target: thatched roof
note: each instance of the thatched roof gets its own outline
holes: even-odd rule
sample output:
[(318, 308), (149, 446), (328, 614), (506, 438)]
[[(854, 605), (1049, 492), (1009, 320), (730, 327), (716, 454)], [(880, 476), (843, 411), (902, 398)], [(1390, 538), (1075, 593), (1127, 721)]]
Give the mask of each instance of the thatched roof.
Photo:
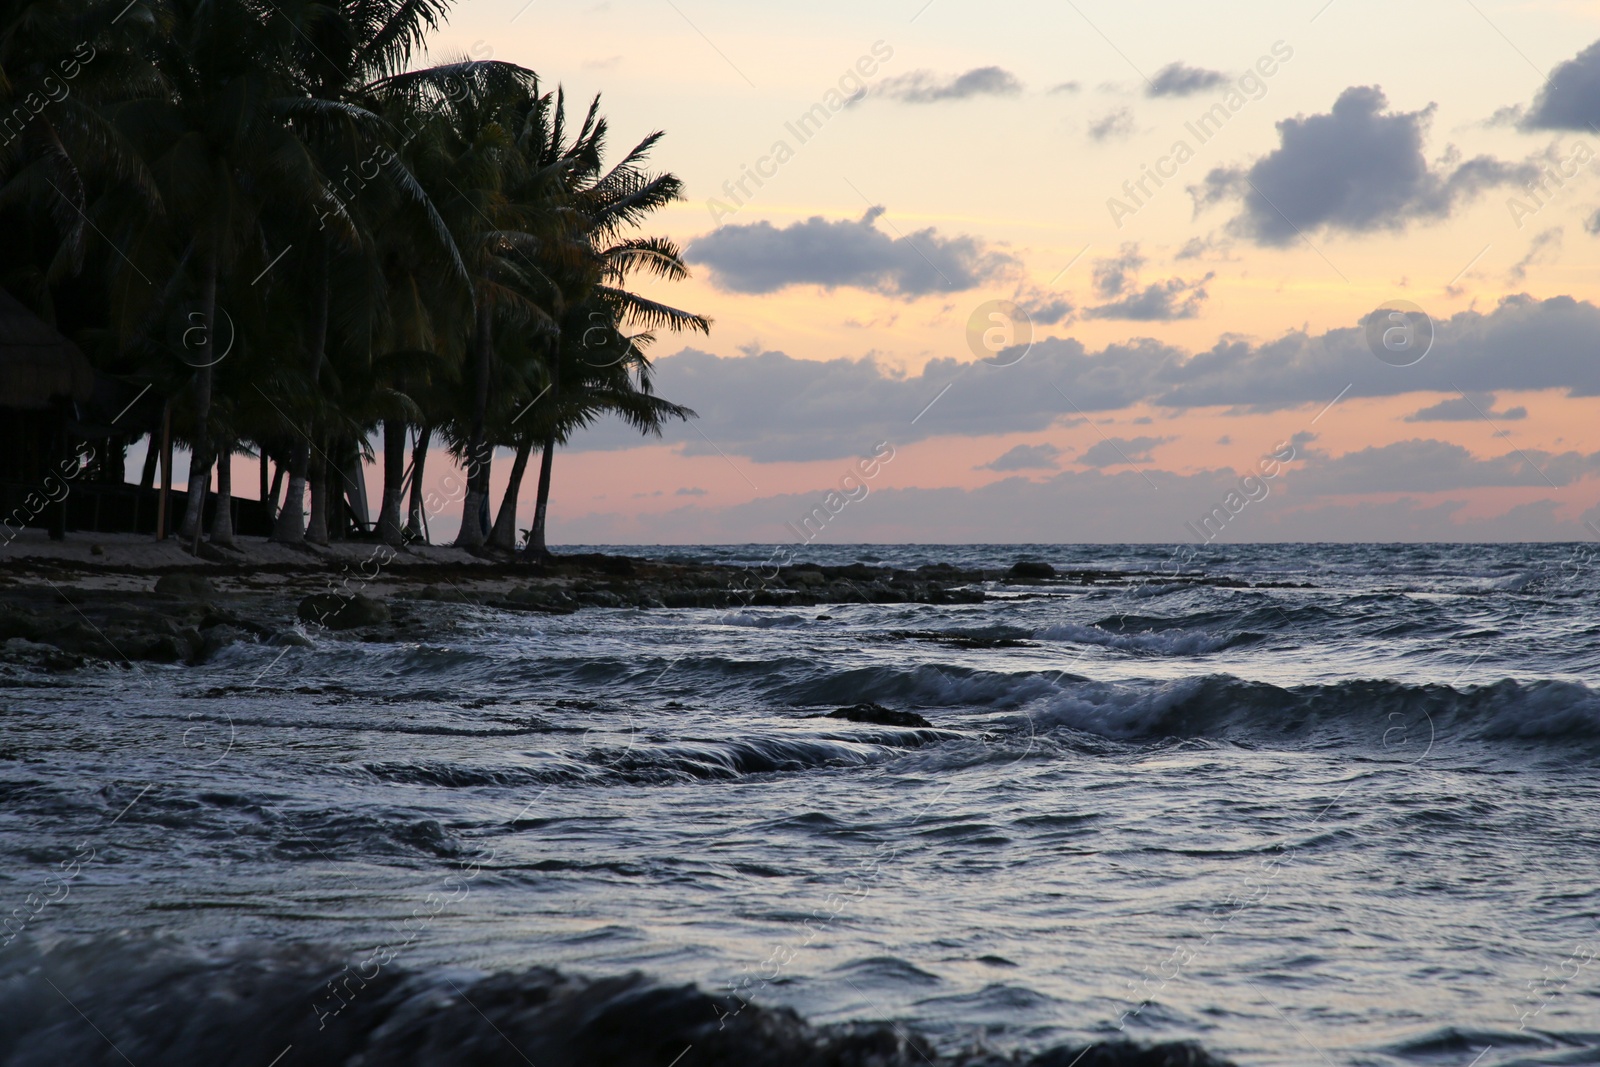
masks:
[(88, 360), (75, 345), (35, 315), (0, 287), (0, 408), (44, 409), (59, 399), (88, 400), (94, 385), (94, 372)]

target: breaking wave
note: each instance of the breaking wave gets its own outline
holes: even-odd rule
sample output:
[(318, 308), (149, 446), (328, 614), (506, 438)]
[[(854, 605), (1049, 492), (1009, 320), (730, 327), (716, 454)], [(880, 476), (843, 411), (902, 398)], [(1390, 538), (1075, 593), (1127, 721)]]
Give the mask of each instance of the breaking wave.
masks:
[(125, 1067), (127, 1062), (182, 1067), (274, 1062), (400, 1067), (537, 1064), (541, 1067), (664, 1067), (692, 1052), (696, 1067), (949, 1067), (1011, 1064), (1017, 1067), (1205, 1067), (1223, 1064), (1192, 1045), (1138, 1046), (1120, 1042), (1080, 1049), (1054, 1048), (1018, 1060), (978, 1051), (942, 1053), (917, 1034), (886, 1022), (814, 1027), (792, 1011), (706, 993), (695, 986), (660, 984), (636, 973), (590, 980), (541, 967), (514, 973), (485, 973), (464, 968), (408, 969), (395, 963), (388, 948), (348, 962), (321, 948), (241, 946), (213, 953), (113, 939), (40, 952), (17, 945), (0, 965), (0, 1061), (11, 1067)]

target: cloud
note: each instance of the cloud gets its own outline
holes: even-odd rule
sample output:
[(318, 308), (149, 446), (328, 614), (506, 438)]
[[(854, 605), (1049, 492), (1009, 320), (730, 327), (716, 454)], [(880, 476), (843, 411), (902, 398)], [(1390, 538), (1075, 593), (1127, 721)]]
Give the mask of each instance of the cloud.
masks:
[(1531, 107), (1521, 118), (1520, 127), (1529, 130), (1591, 130), (1600, 123), (1600, 41), (1595, 41), (1573, 58), (1557, 65), (1551, 72)]
[(1208, 295), (1204, 287), (1213, 275), (1209, 273), (1197, 283), (1175, 278), (1138, 288), (1135, 278), (1147, 261), (1140, 253), (1138, 243), (1124, 243), (1116, 256), (1096, 260), (1092, 275), (1094, 290), (1106, 302), (1084, 311), (1087, 318), (1153, 322), (1195, 318)]
[(1435, 339), (1431, 355), (1410, 368), (1392, 368), (1373, 358), (1361, 326), (1337, 328), (1318, 335), (1297, 330), (1260, 346), (1226, 338), (1205, 352), (1140, 371), (1151, 375), (1138, 390), (1150, 402), (1169, 407), (1234, 405), (1255, 410), (1271, 410), (1294, 403), (1325, 403), (1349, 385), (1351, 396), (1387, 396), (1427, 392), (1563, 389), (1573, 396), (1600, 396), (1600, 364), (1591, 357), (1593, 336), (1600, 335), (1600, 307), (1565, 296), (1539, 301), (1527, 296), (1506, 297), (1492, 312), (1466, 311), (1435, 322)]
[(1028, 316), (1035, 327), (1052, 326), (1071, 321), (1074, 316), (1076, 309), (1070, 300), (1053, 292), (1030, 285), (1024, 285), (1016, 292), (1015, 301)]
[(707, 495), (708, 490), (698, 487), (682, 487), (676, 490), (675, 495), (684, 496), (693, 496), (695, 497)]
[(1130, 293), (1121, 299), (1086, 309), (1085, 317), (1093, 319), (1110, 319), (1145, 322), (1175, 321), (1197, 317), (1201, 306), (1208, 297), (1205, 285), (1215, 274), (1207, 273), (1204, 278), (1194, 282), (1175, 277), (1162, 282), (1151, 283), (1139, 291)]
[(998, 66), (987, 66), (972, 69), (958, 75), (940, 75), (928, 70), (919, 70), (884, 79), (877, 84), (874, 94), (906, 103), (923, 104), (969, 99), (982, 96), (1016, 96), (1022, 91), (1022, 84), (1013, 74)]
[[(1488, 311), (1463, 311), (1435, 322), (1434, 350), (1414, 367), (1394, 368), (1374, 358), (1359, 324), (1317, 333), (1294, 331), (1260, 344), (1229, 336), (1199, 353), (1144, 338), (1090, 350), (1074, 338), (1037, 339), (1024, 357), (1005, 366), (945, 357), (932, 359), (916, 374), (901, 374), (873, 359), (800, 360), (778, 352), (722, 357), (691, 348), (655, 361), (657, 393), (695, 408), (703, 416), (692, 425), (667, 426), (663, 440), (692, 454), (716, 456), (715, 448), (759, 462), (848, 458), (879, 440), (908, 443), (930, 437), (1037, 433), (1077, 415), (1119, 411), (1138, 404), (1167, 409), (1224, 408), (1263, 412), (1302, 407), (1312, 416), (1342, 393), (1347, 399), (1415, 394), (1449, 395), (1560, 389), (1574, 396), (1600, 396), (1600, 361), (1593, 358), (1594, 338), (1600, 335), (1600, 306), (1566, 297), (1539, 300), (1519, 295)], [(640, 436), (613, 418), (574, 438), (571, 448), (588, 450), (636, 447)]]
[[(1046, 478), (1006, 477), (974, 489), (874, 487), (868, 499), (847, 509), (820, 537), (831, 543), (1123, 543), (1194, 544), (1194, 535), (1184, 524), (1210, 512), (1229, 492), (1237, 492), (1239, 472), (1223, 468), (1183, 475), (1148, 468), (1144, 474), (1127, 470), (1064, 470)], [(1423, 500), (1412, 494), (1390, 500), (1328, 499), (1309, 495), (1302, 470), (1293, 469), (1269, 483), (1268, 497), (1250, 504), (1225, 527), (1221, 540), (1231, 542), (1393, 541), (1428, 542), (1530, 540), (1577, 541), (1591, 537), (1577, 520), (1560, 518), (1552, 500), (1539, 500), (1483, 517), (1468, 516), (1465, 497)], [(771, 496), (716, 509), (693, 505), (658, 514), (555, 516), (551, 535), (567, 543), (695, 544), (712, 542), (793, 543), (793, 534), (783, 526), (810, 511), (829, 486), (820, 485), (811, 491)]]
[(1229, 79), (1221, 72), (1186, 66), (1180, 62), (1174, 62), (1160, 69), (1146, 87), (1146, 95), (1150, 97), (1185, 97), (1219, 86)]
[(1231, 262), (1237, 261), (1237, 257), (1230, 256), (1231, 242), (1219, 240), (1212, 235), (1205, 238), (1190, 238), (1173, 257), (1178, 261), (1189, 260)]
[(1035, 445), (1018, 445), (986, 464), (981, 465), (974, 469), (985, 469), (1004, 472), (1037, 469), (1055, 469), (1062, 451), (1047, 442)]
[(1553, 262), (1559, 255), (1562, 237), (1561, 227), (1554, 227), (1537, 234), (1531, 241), (1527, 252), (1508, 272), (1508, 278), (1513, 282), (1520, 282), (1525, 279), (1529, 267), (1538, 264)]
[(1527, 415), (1526, 407), (1518, 406), (1502, 411), (1494, 410), (1496, 399), (1493, 393), (1479, 393), (1471, 396), (1464, 395), (1444, 400), (1406, 416), (1404, 421), (1411, 422), (1444, 421), (1475, 421), (1487, 418), (1494, 420), (1511, 421), (1524, 419)]
[(1089, 447), (1077, 458), (1076, 462), (1090, 467), (1101, 468), (1121, 465), (1147, 463), (1151, 461), (1150, 453), (1152, 449), (1176, 439), (1168, 437), (1137, 436), (1132, 438), (1109, 437)]
[(1586, 232), (1593, 236), (1600, 236), (1600, 210), (1597, 210), (1587, 218), (1583, 225)]
[(828, 220), (817, 216), (779, 228), (765, 221), (744, 225), (728, 224), (694, 240), (685, 252), (688, 261), (709, 267), (714, 285), (729, 292), (765, 294), (794, 285), (816, 284), (827, 288), (854, 287), (908, 299), (930, 294), (963, 291), (1013, 274), (1018, 264), (1013, 256), (992, 250), (981, 239), (970, 236), (943, 237), (932, 227), (894, 238), (876, 228), (876, 220), (884, 214), (883, 207), (873, 207), (860, 220)]
[(1050, 88), (1047, 92), (1048, 95), (1071, 94), (1081, 91), (1081, 83), (1077, 81), (1067, 81), (1058, 84)]
[(1423, 143), (1435, 105), (1413, 112), (1387, 112), (1388, 100), (1377, 86), (1347, 88), (1329, 112), (1279, 121), (1280, 147), (1245, 168), (1217, 168), (1208, 174), (1201, 185), (1189, 188), (1198, 208), (1237, 199), (1244, 210), (1230, 223), (1230, 230), (1266, 246), (1281, 246), (1318, 229), (1353, 232), (1399, 231), (1415, 220), (1439, 219), (1486, 188), (1535, 180), (1539, 169), (1531, 164), (1508, 164), (1483, 155), (1451, 167), (1450, 160), (1433, 166), (1423, 156)]
[(1126, 139), (1136, 131), (1131, 110), (1125, 107), (1113, 111), (1098, 119), (1091, 121), (1087, 131), (1090, 138), (1097, 142), (1102, 142)]
[(1490, 128), (1505, 127), (1514, 127), (1521, 124), (1525, 115), (1525, 109), (1521, 104), (1504, 106), (1495, 110), (1489, 119), (1485, 121), (1484, 125)]
[(1126, 242), (1121, 246), (1117, 255), (1097, 259), (1092, 270), (1092, 282), (1096, 294), (1102, 298), (1110, 298), (1124, 295), (1132, 280), (1147, 261), (1140, 253), (1137, 242)]
[(1586, 475), (1600, 471), (1600, 452), (1586, 456), (1577, 452), (1555, 454), (1534, 450), (1478, 460), (1462, 445), (1436, 440), (1414, 439), (1328, 458), (1312, 452), (1304, 469), (1292, 476), (1296, 489), (1315, 495), (1365, 494), (1383, 492), (1433, 492), (1496, 487), (1541, 487), (1568, 485)]

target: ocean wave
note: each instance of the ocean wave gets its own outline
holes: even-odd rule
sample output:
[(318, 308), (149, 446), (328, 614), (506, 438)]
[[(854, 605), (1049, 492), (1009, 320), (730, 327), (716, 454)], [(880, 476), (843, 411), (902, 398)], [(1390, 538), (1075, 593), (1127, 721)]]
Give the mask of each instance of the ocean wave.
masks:
[(444, 1064), (538, 1064), (542, 1067), (662, 1067), (692, 1050), (696, 1067), (915, 1067), (1064, 1067), (1226, 1067), (1192, 1045), (1140, 1046), (1119, 1042), (1005, 1058), (976, 1049), (941, 1053), (927, 1040), (889, 1023), (812, 1026), (790, 1009), (761, 1007), (734, 995), (712, 995), (692, 985), (665, 985), (639, 974), (581, 979), (546, 968), (491, 974), (459, 968), (407, 969), (393, 961), (405, 934), (396, 930), (390, 942), (348, 961), (319, 946), (241, 946), (208, 952), (178, 945), (113, 938), (41, 952), (29, 944), (15, 945), (0, 962), (0, 1061), (11, 1067), (121, 1067), (129, 1062), (181, 1067), (270, 1062), (292, 1049), (295, 1063), (358, 1063), (366, 1067), (437, 1067)]
[[(828, 673), (778, 687), (777, 696), (796, 706), (819, 707), (871, 702), (893, 707), (934, 708), (975, 708), (997, 710), (1017, 708), (1059, 692), (1056, 672), (1002, 673), (948, 665), (925, 664), (912, 667), (873, 666)], [(1075, 677), (1063, 674), (1065, 681)]]
[(1031, 730), (1056, 727), (1117, 739), (1211, 738), (1244, 742), (1325, 736), (1378, 746), (1408, 759), (1438, 740), (1600, 743), (1600, 694), (1582, 684), (1558, 680), (1516, 681), (1461, 687), (1376, 680), (1285, 687), (1218, 674), (1170, 680), (1103, 682), (1059, 672), (995, 672), (951, 665), (924, 664), (913, 668), (872, 667), (834, 673), (785, 687), (784, 696), (797, 704), (814, 705), (869, 700), (897, 707), (951, 710), (986, 715), (1006, 711), (1011, 726)]
[(1035, 639), (1094, 645), (1123, 651), (1152, 653), (1176, 656), (1191, 656), (1202, 655), (1262, 640), (1262, 635), (1248, 632), (1232, 633), (1218, 633), (1203, 631), (1166, 630), (1139, 632), (1112, 632), (1095, 625), (1068, 623), (1041, 628), (1032, 634)]
[(1219, 675), (1148, 684), (1095, 684), (1071, 686), (1031, 713), (1032, 722), (1123, 738), (1204, 737), (1246, 741), (1283, 737), (1330, 735), (1377, 745), (1402, 758), (1421, 757), (1433, 745), (1444, 740), (1600, 743), (1600, 695), (1580, 684), (1554, 680), (1530, 682), (1507, 680), (1484, 686), (1413, 685), (1389, 681), (1356, 681), (1288, 688)]
[(960, 736), (943, 730), (875, 728), (846, 736), (840, 733), (811, 737), (764, 736), (726, 740), (688, 740), (665, 743), (627, 742), (562, 754), (536, 764), (473, 765), (444, 762), (375, 762), (362, 765), (359, 770), (383, 781), (454, 788), (509, 787), (574, 783), (603, 784), (666, 784), (699, 780), (729, 780), (762, 774), (789, 773), (819, 769), (860, 767), (882, 762), (905, 750)]
[(716, 624), (727, 626), (745, 627), (761, 629), (776, 628), (794, 628), (804, 626), (811, 620), (804, 616), (791, 613), (766, 615), (749, 612), (732, 612), (715, 619)]

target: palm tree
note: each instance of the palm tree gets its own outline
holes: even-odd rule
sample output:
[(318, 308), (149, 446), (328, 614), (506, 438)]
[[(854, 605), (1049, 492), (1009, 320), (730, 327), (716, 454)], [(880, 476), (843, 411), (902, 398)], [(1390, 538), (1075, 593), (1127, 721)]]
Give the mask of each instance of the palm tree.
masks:
[(550, 388), (531, 408), (517, 440), (517, 459), (498, 515), (491, 543), (498, 548), (513, 550), (516, 510), (521, 480), (533, 447), (540, 447), (541, 455), (533, 521), (526, 550), (531, 559), (544, 559), (549, 555), (544, 539), (555, 447), (568, 442), (577, 430), (588, 427), (606, 415), (616, 415), (642, 433), (659, 434), (668, 420), (694, 418), (695, 411), (653, 395), (652, 367), (643, 350), (654, 339), (646, 333), (627, 337), (616, 328), (616, 317), (597, 297), (573, 310), (565, 322), (558, 350), (550, 362)]
[[(550, 556), (546, 541), (548, 506), (555, 448), (568, 442), (575, 430), (589, 426), (604, 414), (616, 415), (641, 433), (659, 435), (668, 420), (696, 418), (695, 411), (654, 395), (653, 369), (644, 349), (655, 340), (650, 332), (626, 336), (619, 331), (617, 314), (598, 297), (581, 307), (569, 325), (576, 343), (563, 345), (558, 371), (551, 378), (560, 385), (547, 396), (537, 424), (543, 431), (540, 464), (533, 521), (526, 546), (527, 558), (541, 562)], [(609, 337), (604, 342), (591, 335), (588, 345), (583, 340), (586, 334), (603, 330)], [(516, 486), (508, 487), (507, 502), (514, 510)]]
[[(553, 449), (602, 415), (617, 413), (645, 433), (693, 412), (654, 396), (645, 350), (657, 330), (707, 330), (706, 319), (648, 300), (629, 289), (639, 271), (669, 280), (687, 276), (678, 250), (668, 242), (624, 234), (681, 193), (677, 178), (640, 169), (658, 134), (646, 139), (615, 168), (603, 170), (606, 127), (595, 100), (577, 130), (568, 129), (562, 93), (542, 94), (534, 72), (503, 62), (466, 62), (406, 71), (425, 35), (441, 23), (452, 0), (0, 0), (0, 223), (11, 242), (0, 272), (42, 308), (64, 294), (75, 333), (101, 367), (172, 398), (175, 436), (191, 451), (190, 495), (180, 532), (198, 540), (211, 468), (218, 470), (213, 542), (230, 542), (231, 455), (271, 455), (290, 482), (274, 535), (283, 541), (326, 540), (340, 508), (329, 479), (382, 428), (384, 488), (379, 530), (390, 544), (423, 527), (421, 477), (431, 441), (446, 440), (469, 469), (460, 544), (481, 547), (493, 446), (512, 446), (517, 456), (491, 541), (512, 548), (519, 491), (535, 447), (542, 451), (535, 538), (542, 552)], [(412, 491), (407, 523), (400, 522), (405, 483)]]
[[(542, 429), (540, 475), (527, 553), (538, 560), (547, 557), (546, 528), (554, 449), (575, 429), (587, 425), (604, 412), (616, 413), (644, 433), (659, 433), (667, 418), (693, 418), (693, 411), (654, 397), (646, 350), (657, 330), (709, 332), (709, 319), (642, 297), (627, 287), (638, 272), (673, 281), (689, 277), (678, 246), (665, 238), (621, 236), (644, 222), (652, 213), (682, 197), (682, 182), (672, 174), (650, 175), (642, 166), (662, 135), (659, 131), (643, 139), (611, 170), (602, 170), (607, 124), (599, 115), (599, 96), (592, 101), (581, 130), (570, 146), (563, 145), (564, 97), (557, 94), (541, 159), (564, 161), (568, 196), (581, 223), (572, 243), (582, 254), (568, 259), (559, 275), (569, 311), (565, 313), (537, 423)], [(514, 478), (502, 507), (502, 518), (509, 506), (514, 514), (518, 480)], [(622, 334), (623, 327), (642, 331), (631, 337)]]
[(466, 465), (468, 477), (457, 544), (475, 550), (485, 542), (478, 515), (487, 502), (491, 455), (491, 391), (497, 375), (505, 372), (496, 359), (496, 332), (511, 330), (534, 336), (554, 331), (553, 303), (559, 296), (548, 277), (548, 259), (571, 224), (556, 200), (560, 190), (558, 168), (538, 168), (527, 144), (537, 125), (540, 99), (534, 74), (508, 63), (466, 63), (398, 76), (385, 85), (410, 97), (418, 112), (433, 114), (425, 129), (414, 138), (413, 169), (448, 226), (472, 284), (472, 319), (463, 379), (466, 389), (457, 396), (456, 415), (445, 428)]
[(119, 0), (0, 0), (0, 197), (7, 203), (26, 202), (38, 217), (52, 220), (59, 236), (46, 276), (52, 281), (83, 268), (92, 233), (88, 185), (97, 170), (121, 180), (136, 182), (139, 176), (135, 162), (108, 125), (100, 105), (159, 89), (159, 78), (142, 48), (159, 29), (150, 5)]
[[(144, 311), (188, 294), (209, 345), (219, 340), (218, 293), (232, 281), (245, 250), (261, 244), (260, 221), (267, 203), (313, 204), (326, 195), (317, 167), (289, 124), (304, 102), (294, 98), (272, 57), (282, 54), (281, 41), (246, 0), (165, 0), (163, 33), (153, 37), (152, 50), (164, 92), (117, 103), (108, 112), (112, 126), (138, 153), (141, 176), (156, 195), (156, 204), (134, 223), (135, 258), (168, 266), (158, 273), (170, 279), (162, 293), (147, 292), (139, 303)], [(215, 444), (211, 424), (215, 362), (201, 359), (192, 379), (189, 421), (192, 450), (188, 504), (179, 534), (197, 539)]]
[[(322, 387), (329, 361), (330, 329), (335, 313), (344, 315), (345, 340), (361, 358), (369, 358), (382, 302), (381, 277), (356, 270), (381, 286), (376, 291), (357, 290), (365, 299), (353, 302), (347, 289), (335, 305), (332, 292), (339, 259), (364, 256), (370, 268), (375, 256), (371, 183), (401, 194), (433, 224), (434, 233), (458, 279), (465, 277), (448, 231), (394, 149), (404, 141), (396, 127), (380, 118), (385, 80), (404, 68), (428, 31), (439, 26), (449, 5), (447, 0), (297, 0), (272, 7), (271, 17), (293, 29), (290, 70), (303, 102), (296, 112), (301, 133), (328, 178), (328, 194), (317, 207), (315, 231), (301, 233), (301, 245), (311, 250), (311, 313), (307, 334), (307, 374), (312, 395)], [(291, 492), (273, 530), (276, 541), (327, 541), (326, 427), (319, 433), (317, 412), (309, 409), (302, 414), (304, 427), (291, 452)], [(304, 485), (311, 484), (312, 510), (308, 528), (301, 511)], [(352, 312), (357, 308), (371, 313), (364, 321)]]

